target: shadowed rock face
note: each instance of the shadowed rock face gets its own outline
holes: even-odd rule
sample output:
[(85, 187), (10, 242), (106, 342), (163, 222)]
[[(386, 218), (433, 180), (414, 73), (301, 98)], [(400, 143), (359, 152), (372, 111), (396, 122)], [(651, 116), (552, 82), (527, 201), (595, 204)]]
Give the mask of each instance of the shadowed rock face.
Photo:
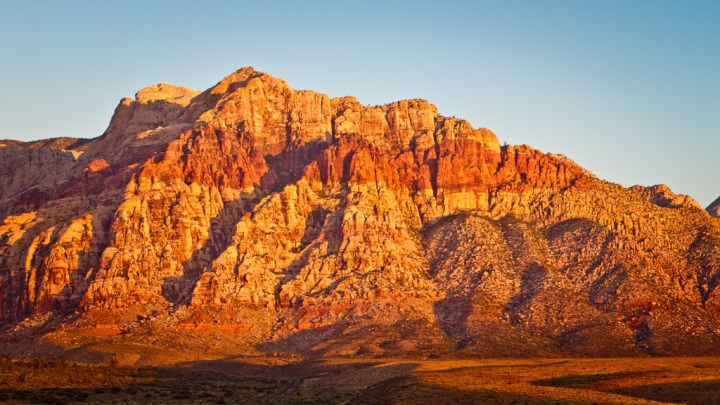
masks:
[(284, 81), (245, 67), (203, 92), (162, 84), (139, 91), (134, 99), (122, 99), (104, 135), (87, 142), (49, 142), (54, 148), (3, 141), (0, 153), (0, 315), (5, 325), (51, 316), (67, 330), (108, 322), (132, 337), (139, 318), (169, 329), (181, 326), (226, 330), (263, 350), (286, 350), (325, 355), (399, 353), (459, 353), (488, 356), (681, 354), (714, 353), (720, 328), (720, 225), (688, 197), (676, 195), (665, 186), (625, 188), (599, 179), (562, 155), (545, 154), (528, 146), (501, 146), (493, 132), (441, 114), (425, 100), (406, 100), (375, 107), (364, 106), (351, 97), (334, 98), (310, 91), (294, 91)]
[(708, 206), (706, 210), (710, 213), (710, 215), (716, 218), (720, 218), (720, 198), (718, 198), (712, 203)]

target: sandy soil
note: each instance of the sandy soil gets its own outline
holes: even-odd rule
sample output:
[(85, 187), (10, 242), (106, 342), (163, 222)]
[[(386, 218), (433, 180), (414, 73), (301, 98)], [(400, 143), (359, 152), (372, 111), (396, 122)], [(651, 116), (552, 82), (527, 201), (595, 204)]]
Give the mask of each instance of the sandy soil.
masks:
[(140, 368), (113, 366), (81, 365), (58, 361), (51, 362), (36, 360), (19, 361), (6, 359), (0, 361), (0, 400), (7, 403), (91, 402), (96, 403), (230, 403), (275, 404), (291, 403), (366, 404), (422, 404), (531, 403), (590, 404), (594, 403), (635, 404), (670, 403), (707, 404), (720, 403), (720, 358), (522, 359), (453, 359), (431, 360), (399, 359), (340, 359), (308, 360), (286, 357), (238, 357), (219, 360), (189, 362), (170, 367), (154, 367)]

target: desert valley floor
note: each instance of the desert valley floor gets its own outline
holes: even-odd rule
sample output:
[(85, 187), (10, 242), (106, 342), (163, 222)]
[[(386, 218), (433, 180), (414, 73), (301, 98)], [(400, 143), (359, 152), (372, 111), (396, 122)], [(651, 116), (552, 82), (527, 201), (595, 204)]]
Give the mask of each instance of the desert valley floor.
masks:
[(5, 359), (0, 363), (0, 399), (5, 403), (145, 403), (344, 404), (476, 404), (480, 403), (625, 404), (684, 403), (693, 404), (710, 404), (720, 402), (720, 359), (704, 357), (660, 358), (548, 359), (346, 359), (304, 360), (296, 357), (239, 357), (219, 360), (190, 362), (175, 366), (138, 368), (115, 366), (80, 365), (59, 361), (13, 361)]

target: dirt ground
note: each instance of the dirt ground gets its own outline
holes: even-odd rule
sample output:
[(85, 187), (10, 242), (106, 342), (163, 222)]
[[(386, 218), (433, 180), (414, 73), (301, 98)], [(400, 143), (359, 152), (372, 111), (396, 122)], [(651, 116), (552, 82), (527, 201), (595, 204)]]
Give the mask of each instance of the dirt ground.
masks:
[(475, 360), (347, 359), (303, 360), (298, 358), (268, 357), (240, 357), (209, 361), (191, 362), (170, 367), (131, 368), (114, 365), (81, 365), (58, 361), (0, 359), (0, 401), (7, 403), (168, 403), (323, 404), (511, 404), (516, 403), (589, 404), (597, 403), (634, 404), (666, 403), (720, 404), (720, 358), (625, 358), (603, 359), (483, 359)]

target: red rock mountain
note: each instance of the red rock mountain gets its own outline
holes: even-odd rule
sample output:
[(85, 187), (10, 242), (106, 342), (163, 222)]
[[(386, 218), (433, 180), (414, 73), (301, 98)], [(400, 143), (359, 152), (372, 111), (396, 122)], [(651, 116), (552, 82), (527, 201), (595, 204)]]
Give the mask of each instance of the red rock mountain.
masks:
[(527, 146), (501, 145), (489, 129), (477, 129), (462, 119), (440, 115), (434, 105), (418, 99), (365, 107), (352, 97), (331, 98), (318, 92), (293, 90), (284, 81), (244, 67), (202, 93), (165, 84), (149, 87), (120, 102), (104, 135), (91, 140), (58, 139), (31, 143), (0, 141), (0, 304), (5, 350), (81, 353), (89, 359), (109, 343), (130, 357), (130, 362), (158, 361), (157, 350), (178, 351), (178, 344), (208, 354), (291, 352), (307, 355), (419, 355), (524, 356), (698, 354), (715, 353), (720, 340), (720, 223), (689, 197), (676, 195), (665, 186), (627, 188), (599, 179), (563, 155), (546, 154)]

